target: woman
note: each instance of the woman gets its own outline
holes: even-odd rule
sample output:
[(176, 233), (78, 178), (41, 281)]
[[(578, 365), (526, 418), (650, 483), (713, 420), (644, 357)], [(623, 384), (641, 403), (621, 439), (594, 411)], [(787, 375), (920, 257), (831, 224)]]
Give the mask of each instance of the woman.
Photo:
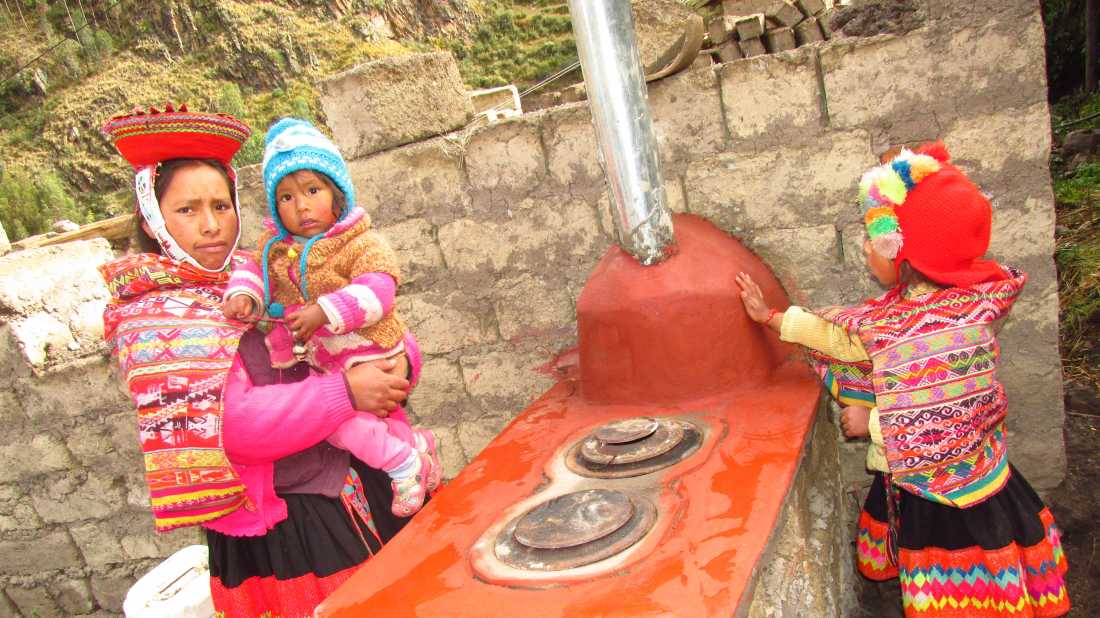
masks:
[[(134, 168), (139, 244), (146, 252), (122, 258), (100, 268), (112, 296), (104, 316), (105, 332), (135, 403), (155, 525), (159, 532), (193, 524), (206, 527), (210, 556), (212, 597), (219, 616), (305, 616), (406, 522), (389, 514), (391, 496), (388, 478), (322, 441), (357, 410), (390, 411), (407, 397), (411, 381), (391, 374), (395, 361), (360, 365), (342, 374), (318, 375), (302, 365), (286, 370), (272, 370), (261, 333), (224, 317), (219, 309), (240, 233), (234, 174), (229, 162), (250, 131), (233, 117), (169, 109), (114, 118), (102, 129)], [(413, 382), (421, 363), (414, 340), (406, 341)]]

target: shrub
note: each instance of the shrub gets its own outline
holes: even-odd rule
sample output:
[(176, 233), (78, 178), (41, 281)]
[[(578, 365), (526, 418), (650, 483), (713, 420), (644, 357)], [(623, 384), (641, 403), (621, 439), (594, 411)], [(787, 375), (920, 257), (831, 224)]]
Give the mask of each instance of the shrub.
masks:
[(54, 221), (61, 219), (68, 219), (81, 225), (91, 220), (90, 213), (81, 210), (71, 196), (66, 192), (60, 179), (53, 173), (32, 175), (31, 171), (21, 168), (7, 168), (0, 179), (0, 219), (11, 240), (17, 240), (33, 235), (47, 232)]

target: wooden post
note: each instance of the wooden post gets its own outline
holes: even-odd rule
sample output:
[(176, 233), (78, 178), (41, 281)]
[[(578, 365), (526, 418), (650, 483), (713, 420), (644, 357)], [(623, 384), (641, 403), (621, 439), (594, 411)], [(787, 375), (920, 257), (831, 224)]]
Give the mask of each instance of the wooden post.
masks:
[(28, 28), (27, 23), (22, 11), (21, 2), (15, 2), (15, 5), (20, 17), (23, 24), (24, 28)]
[[(83, 6), (82, 0), (78, 0), (78, 4), (83, 20), (82, 28), (88, 28), (91, 24), (88, 19), (88, 15)], [(95, 38), (95, 30), (99, 27), (97, 26), (92, 31), (91, 36), (92, 44), (97, 56), (99, 55), (98, 43)], [(79, 41), (79, 35), (77, 35), (78, 39)]]
[(77, 33), (77, 28), (74, 20), (68, 6), (68, 0), (64, 0), (64, 3), (69, 20), (74, 33), (74, 37), (77, 43), (83, 46)]
[(1087, 0), (1086, 5), (1086, 58), (1085, 91), (1090, 93), (1096, 91), (1098, 87), (1098, 76), (1097, 65), (1100, 54), (1100, 0)]
[[(95, 31), (100, 29), (95, 13), (93, 5), (93, 10), (91, 13), (91, 20)], [(89, 13), (83, 8), (82, 0), (78, 0), (80, 7), (81, 12), (83, 13), (85, 18), (85, 22), (87, 22)]]

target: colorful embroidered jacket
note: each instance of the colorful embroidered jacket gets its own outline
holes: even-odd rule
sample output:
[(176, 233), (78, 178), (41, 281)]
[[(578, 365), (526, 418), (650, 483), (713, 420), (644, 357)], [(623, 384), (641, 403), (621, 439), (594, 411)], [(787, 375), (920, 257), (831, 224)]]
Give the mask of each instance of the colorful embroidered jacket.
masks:
[(877, 406), (889, 468), (895, 484), (925, 499), (964, 508), (981, 502), (999, 491), (1009, 477), (1004, 426), (1008, 404), (996, 371), (999, 351), (991, 323), (1006, 315), (1022, 290), (1027, 275), (1009, 267), (1006, 279), (965, 288), (949, 288), (912, 299), (903, 298), (896, 289), (860, 307), (824, 310), (820, 315), (859, 336), (870, 357), (871, 363), (845, 363), (819, 355), (811, 355), (831, 392), (843, 403), (867, 405), (871, 394)]

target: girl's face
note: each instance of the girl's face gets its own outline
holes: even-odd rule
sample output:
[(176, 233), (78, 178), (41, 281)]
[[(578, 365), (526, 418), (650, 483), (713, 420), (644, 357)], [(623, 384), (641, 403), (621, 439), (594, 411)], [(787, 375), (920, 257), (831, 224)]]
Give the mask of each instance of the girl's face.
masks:
[(873, 248), (869, 239), (863, 243), (863, 250), (868, 268), (879, 283), (884, 286), (889, 287), (893, 287), (897, 282), (897, 274), (892, 260), (885, 257), (876, 252)]
[(311, 237), (328, 231), (336, 221), (337, 215), (333, 208), (333, 191), (328, 183), (318, 173), (308, 170), (300, 170), (289, 174), (282, 178), (275, 189), (277, 209), (282, 222), (289, 232), (298, 236)]
[[(216, 270), (222, 267), (234, 246), (238, 231), (238, 223), (232, 200), (230, 187), (222, 173), (203, 163), (197, 163), (177, 169), (158, 201), (168, 232), (180, 247), (206, 269)], [(142, 223), (146, 233), (152, 235), (149, 225)]]

